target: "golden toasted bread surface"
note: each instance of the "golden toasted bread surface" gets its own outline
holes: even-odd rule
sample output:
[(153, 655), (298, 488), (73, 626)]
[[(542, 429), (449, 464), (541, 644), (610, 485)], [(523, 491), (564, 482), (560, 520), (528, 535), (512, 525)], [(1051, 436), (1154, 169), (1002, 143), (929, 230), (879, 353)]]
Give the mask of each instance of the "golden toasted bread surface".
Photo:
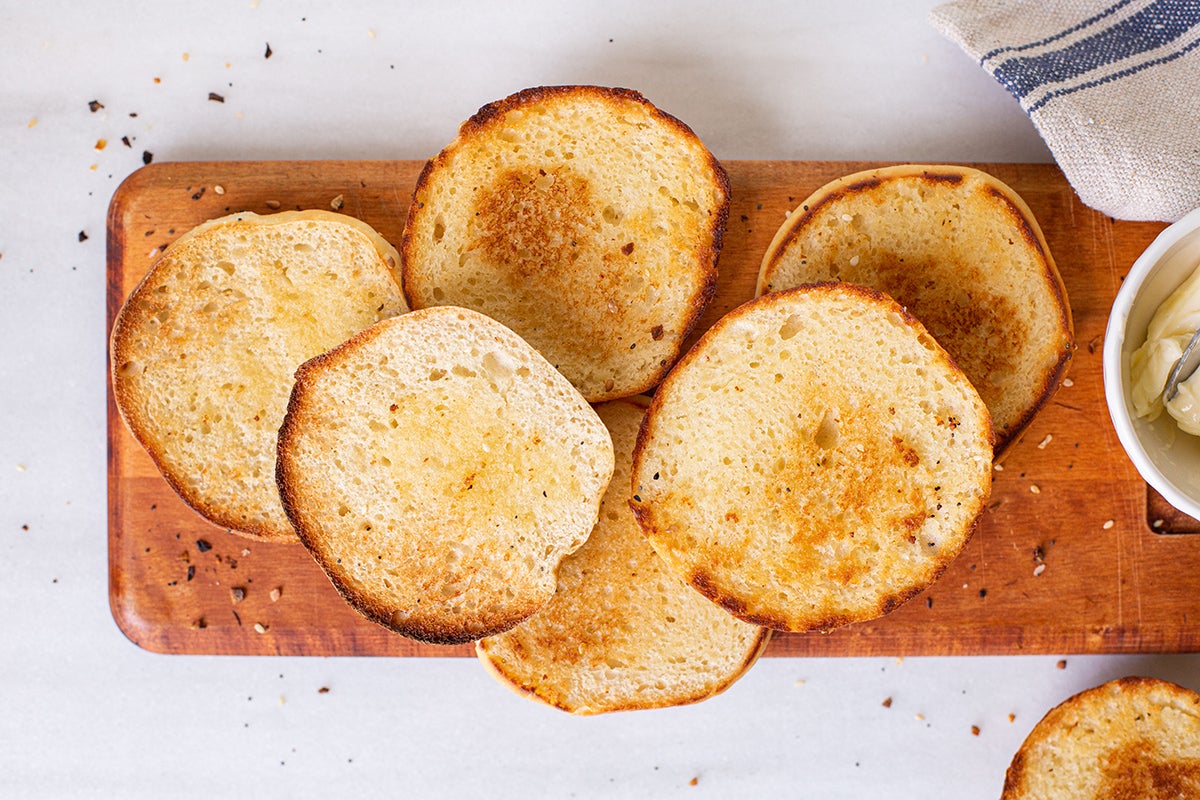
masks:
[(592, 402), (636, 394), (655, 386), (678, 356), (681, 345), (715, 290), (716, 262), (728, 214), (729, 188), (725, 171), (689, 128), (632, 91), (588, 86), (532, 88), (486, 106), (462, 125), (456, 138), (426, 166), (418, 180), (401, 245), (405, 290), (413, 308), (452, 304), (472, 308), (499, 320), (527, 339)]
[(635, 456), (633, 507), (652, 545), (674, 572), (739, 618), (785, 631), (824, 630), (885, 614), (933, 582), (963, 547), (984, 507), (991, 483), (991, 430), (987, 409), (968, 380), (920, 324), (889, 297), (868, 288), (846, 284), (816, 284), (767, 295), (731, 311), (701, 338), (658, 389), (640, 435)]
[(205, 223), (170, 245), (131, 294), (115, 319), (110, 342), (111, 377), (116, 405), (137, 440), (144, 446), (168, 482), (191, 507), (216, 524), (254, 539), (296, 542), (296, 536), (282, 509), (274, 479), (277, 431), (284, 415), (295, 369), (304, 361), (331, 348), (372, 323), (408, 310), (398, 283), (398, 253), (367, 225), (353, 218), (322, 211), (303, 211), (264, 216), (243, 212)]
[(439, 306), (383, 321), (300, 367), (279, 438), (278, 483), (285, 508), (301, 539), (345, 599), (368, 618), (401, 634), (433, 643), (460, 643), (504, 631), (536, 612), (554, 593), (559, 562), (583, 543), (597, 520), (599, 505), (614, 468), (611, 438), (597, 415), (569, 383), (517, 335), (488, 317), (466, 309)]
[(998, 452), (1014, 440), (1059, 386), (1073, 349), (1073, 327), (1066, 292), (1042, 232), (1028, 206), (1011, 188), (989, 174), (963, 166), (902, 165), (854, 173), (818, 189), (789, 216), (765, 254), (758, 282), (758, 294), (811, 282), (837, 280), (869, 285), (890, 295), (917, 317), (962, 368), (987, 403), (996, 429)]
[(630, 473), (634, 444), (649, 400), (641, 396), (602, 404), (596, 409), (612, 435), (617, 466), (601, 506), (599, 521), (585, 545), (564, 560), (559, 572), (557, 593), (539, 612), (510, 631), (478, 641), (476, 649), (485, 666), (508, 687), (571, 713), (586, 714), (670, 706), (700, 701), (723, 691), (749, 668), (768, 641), (768, 630), (740, 621), (714, 605), (669, 571), (644, 538), (630, 508)]
[(1153, 678), (1125, 677), (1079, 693), (1048, 712), (1027, 737), (1007, 770), (1002, 800), (1174, 800), (1181, 798), (1200, 798), (1200, 694), (1175, 684)]

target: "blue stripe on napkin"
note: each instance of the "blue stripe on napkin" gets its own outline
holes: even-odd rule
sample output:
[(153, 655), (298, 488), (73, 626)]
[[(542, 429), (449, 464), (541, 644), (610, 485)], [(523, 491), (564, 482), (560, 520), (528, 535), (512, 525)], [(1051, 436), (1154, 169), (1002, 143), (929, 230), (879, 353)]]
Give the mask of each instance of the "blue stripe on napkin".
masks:
[[(1042, 86), (1067, 81), (1096, 69), (1167, 45), (1186, 33), (1200, 21), (1200, 3), (1193, 0), (1158, 0), (1142, 10), (1099, 32), (1066, 47), (1035, 56), (1011, 58), (993, 68), (993, 76), (1021, 101)], [(1086, 82), (1049, 95), (1038, 102), (1039, 107), (1052, 97), (1111, 80), (1141, 70), (1142, 64), (1104, 78)], [(1188, 47), (1145, 64), (1147, 66), (1176, 58), (1194, 48), (1194, 43)]]
[(980, 66), (984, 65), (987, 61), (1002, 53), (1011, 52), (1018, 52), (1046, 45), (1077, 32), (1109, 16), (1135, 0), (1119, 0), (1121, 1), (1088, 18), (1057, 33), (1039, 40), (1018, 46), (1008, 46), (998, 47), (980, 57)]
[(1147, 68), (1172, 61), (1184, 55), (1200, 46), (1200, 39), (1196, 39), (1179, 50), (1099, 78), (1050, 92), (1028, 107), (1027, 114), (1037, 110), (1054, 98), (1073, 93), (1080, 90), (1095, 87), (1137, 73)]

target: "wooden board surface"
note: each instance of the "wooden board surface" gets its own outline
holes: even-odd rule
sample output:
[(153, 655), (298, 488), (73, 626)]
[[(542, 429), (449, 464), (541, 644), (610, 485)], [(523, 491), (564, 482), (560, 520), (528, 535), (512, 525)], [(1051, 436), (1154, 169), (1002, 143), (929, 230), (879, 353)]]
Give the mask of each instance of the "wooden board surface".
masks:
[[(1007, 455), (995, 478), (990, 508), (966, 549), (936, 585), (887, 617), (827, 634), (778, 634), (770, 644), (768, 655), (897, 655), (1200, 651), (1200, 535), (1200, 523), (1173, 511), (1142, 482), (1115, 439), (1102, 394), (1101, 347), (1108, 309), (1130, 264), (1162, 228), (1160, 224), (1115, 222), (1081, 205), (1058, 169), (1050, 165), (981, 164), (1020, 193), (1038, 217), (1065, 281), (1074, 314), (1078, 348), (1063, 388)], [(444, 647), (412, 642), (363, 620), (341, 600), (301, 546), (258, 544), (209, 525), (177, 499), (117, 416), (110, 391), (108, 400), (110, 601), (115, 620), (130, 639), (148, 650), (169, 653), (344, 655), (470, 655), (470, 646)], [(108, 223), (108, 323), (164, 245), (206, 219), (241, 210), (327, 209), (340, 197), (342, 212), (366, 220), (394, 244), (399, 241), (410, 193), (422, 164), (414, 161), (158, 163), (132, 174), (113, 197)], [(872, 165), (861, 162), (727, 162), (733, 195), (717, 294), (700, 323), (700, 330), (751, 297), (762, 253), (789, 210), (827, 181)]]

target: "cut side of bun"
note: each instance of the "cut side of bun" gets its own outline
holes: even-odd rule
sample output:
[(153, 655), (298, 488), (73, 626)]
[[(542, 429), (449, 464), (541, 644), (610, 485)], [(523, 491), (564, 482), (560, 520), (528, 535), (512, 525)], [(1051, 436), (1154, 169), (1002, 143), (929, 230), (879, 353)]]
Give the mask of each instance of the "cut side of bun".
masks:
[(1038, 722), (1015, 755), (1007, 772), (1001, 800), (1105, 800), (1109, 798), (1133, 798), (1156, 800), (1200, 797), (1200, 694), (1175, 684), (1152, 678), (1126, 677), (1083, 691), (1051, 710)]
[(777, 233), (762, 262), (757, 289), (759, 294), (813, 282), (836, 280), (867, 285), (888, 294), (911, 312), (949, 353), (978, 390), (991, 411), (999, 453), (1014, 441), (1061, 384), (1074, 346), (1072, 318), (1064, 285), (1039, 225), (1029, 207), (1010, 187), (988, 174), (969, 167), (937, 165), (899, 165), (852, 174), (820, 188), (800, 204)]
[(601, 420), (568, 381), (513, 332), (488, 317), (466, 309), (439, 306), (380, 322), (300, 367), (279, 439), (278, 482), (286, 511), (302, 541), (345, 599), (366, 617), (405, 636), (432, 643), (462, 643), (507, 630), (540, 609), (554, 592), (560, 560), (583, 544), (597, 520), (599, 504), (613, 472), (612, 442)]
[(114, 322), (110, 343), (111, 377), (117, 409), (180, 498), (211, 522), (245, 536), (266, 541), (296, 542), (296, 536), (283, 511), (274, 480), (277, 432), (285, 411), (295, 369), (306, 360), (329, 349), (375, 322), (408, 310), (398, 282), (398, 253), (371, 228), (356, 219), (324, 211), (302, 211), (263, 216), (242, 212), (204, 223), (171, 244), (128, 298)]
[(456, 138), (424, 168), (416, 186), (401, 245), (405, 290), (414, 309), (446, 304), (472, 308), (498, 320), (530, 342), (593, 403), (636, 394), (654, 387), (678, 357), (682, 344), (715, 290), (717, 260), (728, 215), (729, 185), (725, 171), (692, 130), (633, 91), (590, 86), (532, 88), (486, 106), (462, 125)]
[(635, 456), (633, 508), (651, 544), (676, 574), (740, 619), (787, 631), (825, 630), (884, 615), (932, 583), (962, 549), (982, 512), (991, 486), (991, 428), (987, 409), (972, 385), (916, 319), (883, 293), (850, 284), (817, 284), (766, 295), (729, 313), (702, 337), (659, 387), (640, 434)]
[(649, 400), (641, 396), (602, 404), (596, 409), (612, 435), (616, 459), (615, 473), (600, 507), (600, 519), (584, 547), (565, 559), (559, 571), (557, 593), (539, 612), (510, 631), (477, 642), (477, 654), (492, 674), (513, 690), (577, 715), (661, 707), (697, 702), (721, 692), (747, 671), (768, 642), (768, 630), (740, 621), (711, 603), (670, 572), (645, 539), (630, 508), (630, 471), (634, 444)]

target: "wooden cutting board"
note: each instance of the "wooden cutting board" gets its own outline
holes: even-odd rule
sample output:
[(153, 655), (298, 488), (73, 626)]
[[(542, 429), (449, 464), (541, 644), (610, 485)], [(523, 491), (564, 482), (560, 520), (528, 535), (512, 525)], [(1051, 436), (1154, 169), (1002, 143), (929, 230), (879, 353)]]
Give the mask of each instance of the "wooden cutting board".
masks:
[[(936, 585), (884, 619), (823, 634), (778, 634), (770, 644), (769, 655), (898, 655), (1141, 652), (1200, 651), (1200, 535), (1200, 523), (1173, 511), (1141, 480), (1121, 449), (1107, 415), (1102, 386), (1101, 348), (1108, 309), (1129, 266), (1162, 228), (1160, 224), (1116, 222), (1083, 206), (1056, 167), (1049, 165), (982, 164), (1023, 196), (1039, 220), (1063, 276), (1074, 313), (1078, 347), (1065, 384), (997, 469), (990, 508), (966, 549)], [(259, 544), (211, 526), (180, 502), (123, 425), (108, 392), (110, 602), (116, 622), (131, 640), (149, 650), (168, 653), (344, 655), (470, 655), (471, 646), (445, 647), (412, 642), (365, 621), (346, 606), (301, 546)], [(393, 243), (399, 242), (410, 194), (422, 164), (416, 161), (157, 163), (132, 174), (115, 193), (108, 218), (108, 324), (156, 256), (175, 238), (204, 220), (232, 212), (336, 207), (371, 224)], [(716, 297), (701, 321), (700, 330), (751, 297), (761, 256), (788, 211), (828, 180), (874, 165), (864, 163), (729, 161), (732, 202)]]

